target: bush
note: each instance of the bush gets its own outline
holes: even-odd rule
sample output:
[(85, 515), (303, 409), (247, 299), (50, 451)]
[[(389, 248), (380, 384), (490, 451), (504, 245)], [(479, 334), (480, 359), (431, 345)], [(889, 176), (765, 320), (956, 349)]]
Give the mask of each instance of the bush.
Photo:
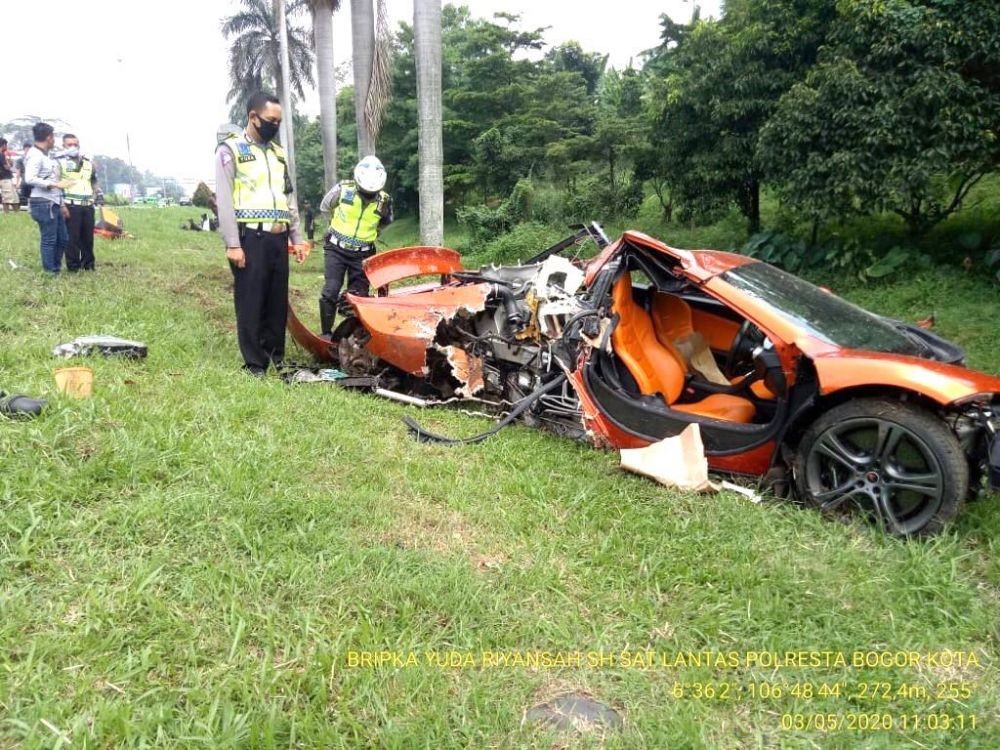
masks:
[(600, 176), (593, 176), (580, 181), (576, 189), (566, 200), (565, 216), (573, 222), (585, 222), (593, 220), (604, 221), (614, 218), (634, 218), (642, 205), (645, 195), (642, 182), (632, 176), (620, 185), (613, 185), (607, 178)]
[(541, 223), (557, 225), (570, 223), (566, 217), (566, 192), (551, 185), (543, 184), (535, 184), (532, 207), (532, 216), (533, 220)]
[(511, 230), (516, 224), (533, 221), (534, 187), (530, 178), (521, 178), (515, 185), (509, 197), (496, 208), (480, 205), (460, 206), (455, 213), (459, 223), (468, 229), (471, 242), (475, 247), (480, 247), (499, 236)]
[(104, 201), (106, 205), (113, 206), (121, 206), (128, 205), (129, 201), (125, 198), (115, 193), (104, 193)]
[(527, 222), (519, 225), (469, 253), (467, 264), (471, 267), (477, 265), (495, 264), (500, 265), (517, 263), (527, 259), (565, 237), (569, 231), (536, 222)]
[(192, 202), (194, 206), (204, 208), (210, 208), (213, 196), (212, 192), (204, 182), (199, 182), (192, 197)]
[(496, 208), (491, 208), (481, 205), (462, 206), (457, 209), (456, 216), (459, 223), (467, 229), (470, 243), (474, 248), (479, 248), (510, 229), (510, 223), (507, 213), (507, 207), (505, 203)]
[(862, 282), (891, 277), (901, 271), (917, 268), (926, 269), (932, 265), (931, 257), (914, 248), (896, 245), (883, 252), (878, 252), (854, 239), (843, 240), (836, 236), (820, 244), (809, 246), (802, 240), (779, 232), (762, 232), (750, 238), (741, 250), (743, 254), (760, 259), (794, 273), (806, 270), (856, 275)]

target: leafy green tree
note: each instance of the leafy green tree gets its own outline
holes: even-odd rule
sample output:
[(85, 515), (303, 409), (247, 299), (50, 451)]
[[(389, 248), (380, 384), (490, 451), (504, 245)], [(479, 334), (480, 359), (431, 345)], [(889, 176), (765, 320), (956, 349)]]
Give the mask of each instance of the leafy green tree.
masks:
[(144, 189), (146, 181), (142, 173), (120, 158), (99, 154), (94, 157), (95, 165), (99, 182), (104, 193), (108, 194), (112, 193), (116, 184), (130, 184), (140, 190)]
[(163, 180), (164, 192), (164, 197), (168, 198), (175, 201), (185, 196), (184, 188), (175, 180), (171, 178), (167, 178)]
[(324, 135), (319, 118), (309, 119), (297, 116), (294, 123), (297, 165), (296, 178), (296, 191), (300, 205), (305, 200), (310, 200), (318, 210), (319, 201), (326, 191), (324, 152)]
[[(642, 75), (631, 66), (620, 72), (613, 69), (602, 75), (599, 90), (598, 115), (595, 127), (594, 142), (600, 157), (608, 167), (606, 188), (607, 200), (607, 209), (612, 215), (632, 215), (641, 201), (641, 181), (637, 185), (634, 170), (635, 162), (649, 139), (648, 123), (644, 110), (642, 99), (644, 85)], [(640, 197), (638, 202), (634, 201), (637, 193)]]
[(192, 196), (192, 205), (206, 209), (211, 207), (213, 200), (213, 195), (211, 191), (204, 182), (199, 182)]
[(972, 187), (1000, 163), (1000, 4), (985, 2), (955, 3), (950, 0), (853, 0), (842, 4), (832, 44), (805, 80), (786, 93), (763, 135), (759, 154), (786, 200), (816, 218), (848, 214), (890, 211), (902, 217), (912, 235), (920, 235), (959, 209)]
[[(339, 158), (344, 166), (341, 170), (342, 179), (353, 179), (353, 170), (360, 157), (357, 147), (356, 121), (354, 107), (354, 95), (353, 88), (349, 86), (341, 89), (337, 98), (338, 125), (337, 132)], [(393, 185), (394, 176), (388, 168), (388, 185)]]
[(578, 42), (570, 41), (547, 52), (545, 57), (554, 72), (574, 72), (579, 74), (584, 80), (587, 92), (591, 96), (595, 95), (600, 81), (606, 69), (608, 58), (608, 54), (591, 53), (585, 52)]
[(764, 173), (756, 152), (760, 131), (775, 109), (780, 98), (811, 66), (835, 16), (834, 0), (732, 0), (726, 4), (726, 15), (719, 21), (694, 20), (687, 26), (664, 22), (661, 48), (653, 54), (652, 69), (663, 79), (654, 86), (664, 104), (655, 121), (652, 139), (662, 146), (676, 176), (672, 180), (675, 192), (688, 213), (709, 214), (735, 202), (747, 220), (750, 234), (760, 228), (760, 191)]
[(50, 118), (33, 115), (25, 115), (8, 122), (0, 124), (0, 135), (7, 139), (10, 147), (19, 150), (24, 142), (34, 142), (32, 127), (39, 122), (46, 122), (53, 126), (57, 133), (66, 131), (69, 127), (67, 123), (59, 118)]

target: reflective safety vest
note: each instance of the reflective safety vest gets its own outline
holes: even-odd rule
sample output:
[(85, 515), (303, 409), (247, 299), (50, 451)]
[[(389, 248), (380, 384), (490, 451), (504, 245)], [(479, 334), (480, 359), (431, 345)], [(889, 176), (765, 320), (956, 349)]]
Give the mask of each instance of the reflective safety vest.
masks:
[(244, 134), (234, 134), (222, 142), (233, 151), (235, 162), (235, 176), (233, 188), (233, 201), (237, 223), (290, 222), (290, 215), (286, 192), (286, 156), (281, 146), (271, 143), (262, 146), (246, 139)]
[(333, 236), (341, 246), (353, 249), (361, 249), (374, 244), (377, 238), (379, 222), (388, 210), (389, 196), (385, 191), (379, 191), (375, 199), (365, 204), (355, 183), (351, 181), (342, 181), (340, 185), (340, 194), (337, 206), (331, 215), (330, 228)]
[(82, 157), (78, 167), (76, 159), (69, 158), (59, 159), (62, 179), (72, 181), (71, 185), (64, 190), (64, 198), (67, 202), (84, 205), (91, 205), (95, 196), (91, 182), (93, 175), (93, 164), (89, 158)]

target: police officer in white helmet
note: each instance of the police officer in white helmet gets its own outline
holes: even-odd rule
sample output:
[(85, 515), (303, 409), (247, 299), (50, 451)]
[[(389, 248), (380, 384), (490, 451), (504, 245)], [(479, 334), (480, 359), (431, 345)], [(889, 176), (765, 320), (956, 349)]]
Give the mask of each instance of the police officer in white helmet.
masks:
[(338, 302), (346, 274), (347, 290), (356, 295), (367, 295), (369, 291), (368, 281), (362, 268), (363, 260), (375, 254), (375, 245), (379, 232), (393, 220), (391, 200), (384, 188), (386, 181), (386, 171), (380, 160), (374, 156), (365, 156), (354, 168), (354, 179), (341, 181), (323, 197), (320, 207), (321, 212), (330, 214), (330, 224), (324, 245), (325, 283), (320, 299), (321, 334), (327, 338), (331, 337)]

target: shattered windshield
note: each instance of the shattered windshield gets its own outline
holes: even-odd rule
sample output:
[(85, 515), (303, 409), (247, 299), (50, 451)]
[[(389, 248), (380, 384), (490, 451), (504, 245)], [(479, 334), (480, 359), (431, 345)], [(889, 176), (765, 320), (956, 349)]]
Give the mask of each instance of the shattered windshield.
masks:
[(822, 290), (810, 283), (763, 262), (753, 262), (727, 271), (721, 277), (733, 286), (767, 303), (790, 323), (827, 342), (846, 348), (919, 356), (925, 353), (923, 347), (889, 322), (841, 298)]

